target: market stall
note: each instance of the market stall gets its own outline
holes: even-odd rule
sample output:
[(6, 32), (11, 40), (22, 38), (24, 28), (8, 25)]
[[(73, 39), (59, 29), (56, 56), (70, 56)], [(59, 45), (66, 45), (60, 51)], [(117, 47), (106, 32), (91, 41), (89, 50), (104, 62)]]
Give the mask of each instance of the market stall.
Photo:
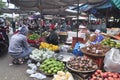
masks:
[[(90, 41), (89, 38), (85, 43), (85, 34), (80, 34), (78, 30), (78, 23), (79, 11), (78, 9), (77, 22), (77, 32), (70, 31), (66, 32), (58, 32), (58, 34), (60, 38), (60, 43), (62, 43), (63, 44), (55, 45), (51, 44), (46, 42), (45, 38), (47, 37), (48, 33), (44, 32), (40, 35), (36, 33), (29, 34), (27, 37), (29, 45), (30, 44), (32, 45), (30, 46), (36, 47), (29, 56), (30, 58), (28, 61), (28, 68), (26, 71), (30, 76), (31, 77), (44, 80), (47, 77), (51, 79), (52, 80), (120, 80), (120, 74), (119, 70), (117, 71), (110, 71), (111, 67), (103, 67), (105, 66), (104, 61), (108, 57), (111, 52), (117, 53), (113, 60), (116, 65), (117, 66), (112, 67), (112, 69), (119, 69), (119, 61), (117, 55), (119, 55), (120, 43), (113, 40), (109, 38), (102, 39), (102, 41), (98, 42), (99, 41), (93, 42), (95, 41)], [(47, 2), (44, 0), (41, 2), (45, 4), (40, 5), (39, 2), (41, 0), (36, 0), (38, 1), (34, 2), (34, 0), (30, 0), (29, 6), (24, 4), (28, 4), (23, 2), (28, 2), (28, 0), (18, 0), (18, 2), (15, 0), (11, 0), (12, 2), (21, 7), (28, 7), (26, 8), (36, 7), (40, 9), (43, 7), (44, 10), (50, 8), (48, 11), (54, 10), (52, 8), (61, 8), (59, 9), (56, 10), (58, 11), (62, 8), (61, 7), (62, 5), (65, 9), (67, 5), (68, 5), (75, 1), (74, 0), (70, 0), (68, 1), (64, 0), (58, 1), (60, 0), (54, 1), (56, 0), (50, 0)], [(75, 51), (78, 53), (80, 52), (84, 55), (76, 55), (72, 52)], [(91, 31), (90, 35), (93, 34), (96, 36), (100, 35), (102, 33), (96, 34), (98, 33), (92, 33)], [(104, 0), (95, 0), (95, 2), (100, 3)], [(81, 44), (84, 45), (81, 49)], [(71, 45), (67, 45), (64, 43), (67, 43)], [(30, 2), (32, 2), (35, 4), (31, 4)], [(89, 44), (86, 44), (87, 41), (88, 41)], [(44, 6), (47, 5), (48, 3), (48, 6)], [(90, 1), (92, 0), (88, 0)], [(77, 42), (77, 46), (76, 44)]]

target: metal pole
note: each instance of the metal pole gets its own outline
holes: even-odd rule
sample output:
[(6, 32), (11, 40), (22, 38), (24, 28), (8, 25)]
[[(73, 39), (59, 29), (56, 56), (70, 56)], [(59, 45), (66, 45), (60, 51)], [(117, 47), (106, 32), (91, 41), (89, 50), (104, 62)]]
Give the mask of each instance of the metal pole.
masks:
[[(42, 6), (42, 0), (38, 0), (39, 2), (40, 9), (39, 7), (41, 19), (43, 19)], [(42, 28), (40, 24), (39, 28), (40, 26), (39, 30), (40, 29), (40, 36), (42, 36), (42, 31), (41, 27)], [(41, 21), (40, 20), (40, 22), (41, 22)]]
[(43, 19), (43, 13), (42, 4), (42, 0), (40, 0), (40, 11), (41, 19)]
[(78, 4), (77, 2), (77, 8), (78, 6), (77, 11), (77, 43), (78, 41), (78, 35), (79, 23), (79, 0), (77, 0)]

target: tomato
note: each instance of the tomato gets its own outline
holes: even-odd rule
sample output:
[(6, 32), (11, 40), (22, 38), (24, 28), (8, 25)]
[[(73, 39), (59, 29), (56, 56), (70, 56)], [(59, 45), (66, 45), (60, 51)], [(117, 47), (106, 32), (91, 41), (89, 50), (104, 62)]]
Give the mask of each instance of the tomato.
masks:
[(108, 80), (108, 78), (104, 78), (104, 80)]
[(119, 77), (115, 74), (112, 76), (115, 78)]
[(100, 70), (95, 71), (99, 74), (103, 71)]
[(114, 78), (110, 77), (108, 77), (108, 80), (114, 80)]
[(99, 73), (95, 72), (95, 76), (98, 76), (98, 74)]
[(109, 73), (108, 75), (109, 77), (113, 77), (113, 74)]

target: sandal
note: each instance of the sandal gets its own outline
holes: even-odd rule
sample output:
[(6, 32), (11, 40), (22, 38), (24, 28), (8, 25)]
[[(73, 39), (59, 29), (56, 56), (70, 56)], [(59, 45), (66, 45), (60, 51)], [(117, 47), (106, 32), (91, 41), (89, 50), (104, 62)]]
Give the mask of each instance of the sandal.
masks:
[(24, 59), (20, 58), (21, 59), (13, 59), (12, 63), (16, 65), (20, 65), (24, 63)]

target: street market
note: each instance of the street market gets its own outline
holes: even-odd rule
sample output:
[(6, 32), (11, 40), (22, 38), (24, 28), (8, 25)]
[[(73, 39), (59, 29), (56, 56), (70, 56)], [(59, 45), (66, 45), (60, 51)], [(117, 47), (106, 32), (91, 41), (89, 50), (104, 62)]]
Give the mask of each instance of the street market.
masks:
[(0, 80), (120, 80), (120, 0), (0, 0), (0, 64), (1, 62), (0, 71)]

